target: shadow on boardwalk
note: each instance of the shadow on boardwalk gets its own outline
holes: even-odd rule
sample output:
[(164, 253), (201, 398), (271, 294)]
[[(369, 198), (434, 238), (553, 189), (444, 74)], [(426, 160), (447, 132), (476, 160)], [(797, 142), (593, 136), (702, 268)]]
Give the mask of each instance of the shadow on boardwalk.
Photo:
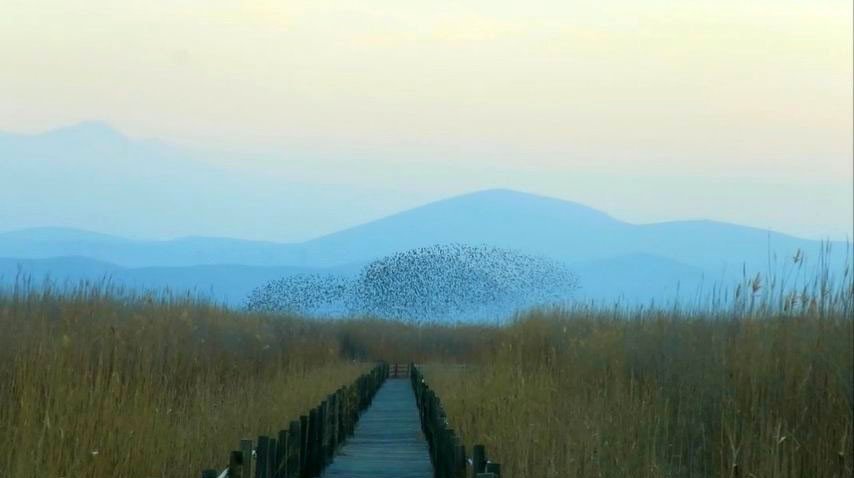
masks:
[(370, 406), (362, 415), (355, 429), (354, 435), (345, 443), (326, 470), (322, 473), (322, 478), (433, 478), (433, 472), (428, 445), (422, 433), (418, 410), (410, 381), (406, 379), (388, 379), (377, 393)]

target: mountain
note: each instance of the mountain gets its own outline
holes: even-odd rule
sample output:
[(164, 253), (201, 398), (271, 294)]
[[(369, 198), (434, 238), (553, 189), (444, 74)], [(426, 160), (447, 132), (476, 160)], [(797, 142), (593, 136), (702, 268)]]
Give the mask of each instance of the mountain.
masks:
[(120, 243), (128, 241), (126, 239), (116, 236), (72, 228), (50, 227), (41, 227), (12, 231), (2, 234), (3, 238), (9, 241), (18, 241), (23, 244), (51, 243), (71, 245), (84, 242), (94, 244)]
[[(683, 221), (638, 225), (623, 222), (594, 209), (577, 203), (508, 190), (487, 190), (443, 200), (294, 246), (302, 265), (332, 265), (348, 260), (368, 260), (398, 251), (440, 243), (487, 244), (555, 258), (569, 263), (648, 255), (670, 260), (674, 263), (704, 270), (716, 278), (725, 270), (737, 271), (745, 263), (750, 270), (765, 270), (770, 252), (786, 258), (799, 249), (811, 253), (819, 251), (820, 243), (762, 229), (710, 221)], [(845, 249), (841, 243), (835, 249)]]
[(631, 254), (611, 258), (573, 263), (568, 266), (578, 277), (578, 281), (581, 287), (576, 296), (588, 301), (608, 304), (616, 302), (628, 304), (644, 304), (654, 299), (660, 302), (678, 298), (682, 300), (693, 299), (699, 290), (701, 296), (706, 274), (703, 269), (686, 265), (670, 259), (648, 254)]
[[(0, 256), (27, 258), (83, 256), (127, 267), (161, 267), (224, 264), (271, 266), (325, 267), (372, 260), (395, 252), (440, 243), (487, 244), (577, 262), (640, 254), (656, 255), (702, 269), (738, 269), (744, 261), (752, 268), (764, 267), (769, 250), (786, 256), (798, 249), (817, 250), (816, 242), (755, 228), (708, 221), (680, 221), (656, 224), (633, 225), (581, 204), (514, 191), (497, 189), (471, 193), (438, 201), (305, 242), (291, 244), (204, 237), (186, 237), (170, 241), (133, 240), (67, 229), (42, 229), (0, 234)], [(286, 229), (292, 212), (302, 206), (293, 200), (294, 191), (317, 210), (329, 215), (344, 214), (335, 187), (319, 194), (316, 188), (264, 174), (247, 176), (244, 169), (225, 166), (241, 159), (191, 151), (154, 141), (129, 138), (103, 122), (86, 122), (39, 134), (0, 134), (0, 203), (14, 207), (0, 207), (0, 229), (10, 230), (20, 218), (46, 225), (89, 224), (104, 230), (121, 231), (138, 238), (153, 230), (193, 230), (194, 221), (235, 223), (251, 237)]]
[(580, 259), (603, 258), (609, 256), (622, 235), (630, 231), (632, 226), (593, 209), (576, 203), (507, 190), (487, 190), (435, 202), (385, 218), (297, 245), (298, 256), (307, 263), (328, 265), (342, 262), (348, 258), (371, 259), (408, 249), (446, 243), (485, 244), (563, 259)]
[[(49, 279), (61, 287), (75, 285), (83, 280), (92, 283), (105, 281), (113, 285), (139, 290), (169, 290), (175, 293), (191, 293), (209, 297), (220, 302), (240, 307), (253, 289), (275, 280), (302, 274), (332, 274), (343, 277), (353, 277), (361, 270), (362, 264), (357, 263), (331, 268), (316, 268), (281, 266), (273, 267), (238, 265), (208, 265), (165, 267), (123, 267), (110, 263), (82, 257), (56, 257), (41, 259), (0, 258), (0, 287), (11, 287), (20, 279), (38, 285)], [(639, 254), (570, 264), (568, 268), (578, 276), (581, 287), (576, 294), (580, 299), (599, 302), (611, 302), (618, 300), (629, 303), (643, 303), (652, 298), (673, 298), (678, 286), (683, 296), (696, 290), (704, 276), (704, 270), (659, 257)]]
[[(440, 244), (488, 245), (556, 259), (577, 267), (585, 293), (598, 298), (623, 294), (641, 297), (674, 291), (677, 281), (683, 291), (702, 277), (727, 280), (740, 276), (743, 264), (749, 271), (766, 271), (769, 257), (789, 258), (799, 249), (814, 261), (820, 243), (758, 228), (710, 221), (677, 221), (653, 224), (632, 224), (578, 203), (504, 189), (487, 190), (444, 199), (301, 243), (280, 243), (216, 237), (182, 237), (170, 240), (138, 239), (153, 230), (191, 230), (198, 224), (225, 222), (250, 236), (265, 237), (287, 228), (295, 211), (310, 203), (314, 211), (304, 216), (309, 222), (319, 209), (329, 215), (349, 216), (354, 210), (342, 208), (337, 186), (321, 192), (298, 181), (273, 177), (244, 175), (241, 168), (229, 168), (209, 154), (196, 153), (155, 141), (131, 139), (101, 122), (88, 122), (36, 135), (0, 134), (0, 205), (0, 257), (7, 257), (6, 275), (22, 261), (39, 274), (49, 271), (56, 277), (88, 277), (107, 273), (133, 283), (241, 291), (274, 273), (355, 266), (403, 251)], [(10, 230), (21, 217), (38, 224), (92, 224), (95, 229), (126, 231), (133, 239), (62, 227)], [(845, 251), (843, 244), (834, 244), (834, 251)], [(294, 190), (302, 201), (293, 201)]]
[[(316, 187), (304, 178), (312, 173), (311, 161), (278, 154), (221, 152), (190, 148), (147, 139), (130, 138), (101, 122), (86, 122), (38, 134), (0, 134), (0, 230), (19, 229), (36, 225), (64, 226), (116, 232), (132, 237), (145, 237), (155, 230), (162, 234), (180, 236), (204, 229), (220, 236), (281, 237), (288, 234), (301, 238), (302, 231), (327, 230), (327, 224), (362, 217), (356, 207), (341, 207), (356, 197), (364, 197), (373, 192), (358, 184), (339, 184), (318, 194)], [(262, 167), (272, 161), (277, 168)], [(299, 222), (300, 228), (289, 227)]]
[(57, 228), (37, 228), (0, 233), (0, 256), (28, 259), (39, 259), (72, 256), (87, 257), (125, 267), (179, 267), (222, 264), (234, 264), (258, 266), (282, 266), (295, 264), (299, 262), (291, 246), (276, 243), (222, 238), (189, 237), (166, 241), (134, 240), (73, 229)]
[(122, 269), (116, 265), (83, 257), (60, 257), (45, 259), (32, 259), (6, 258), (0, 257), (0, 285), (10, 285), (20, 278), (25, 278), (34, 283), (40, 283), (46, 279), (50, 278), (61, 283), (68, 281), (75, 283), (86, 280), (97, 280), (107, 277)]
[(222, 238), (190, 237), (161, 241), (134, 240), (70, 229), (46, 228), (0, 233), (0, 256), (32, 259), (65, 256), (82, 256), (127, 267), (176, 267), (221, 264), (235, 264), (257, 266), (332, 267), (355, 263), (363, 263), (400, 251), (433, 245), (451, 243), (484, 244), (546, 256), (572, 263), (646, 254), (704, 270), (711, 276), (718, 277), (723, 270), (739, 271), (744, 263), (750, 270), (765, 270), (770, 252), (786, 258), (799, 249), (812, 254), (820, 243), (761, 229), (709, 221), (685, 221), (640, 225), (623, 222), (596, 210), (576, 203), (507, 190), (488, 190), (442, 200), (375, 221), (302, 243), (290, 244)]
[(83, 256), (127, 267), (156, 267), (225, 264), (265, 266), (329, 267), (366, 262), (400, 251), (442, 243), (486, 244), (559, 259), (570, 263), (644, 254), (665, 258), (715, 274), (727, 268), (736, 270), (746, 263), (750, 269), (765, 268), (769, 252), (785, 258), (800, 249), (810, 253), (819, 249), (819, 243), (767, 230), (711, 221), (684, 221), (639, 225), (623, 222), (596, 210), (576, 203), (507, 190), (488, 190), (442, 200), (365, 224), (302, 243), (290, 244), (222, 238), (190, 237), (161, 241), (133, 240), (69, 229), (47, 228), (0, 233), (0, 257), (41, 258), (64, 256)]
[(81, 257), (58, 257), (45, 259), (22, 259), (0, 258), (0, 287), (12, 287), (19, 281), (25, 280), (37, 286), (49, 280), (60, 287), (73, 286), (85, 281), (92, 283), (104, 283), (136, 290), (169, 291), (173, 293), (207, 297), (218, 302), (240, 307), (254, 288), (273, 280), (298, 274), (311, 274), (316, 273), (333, 274), (345, 277), (355, 275), (361, 266), (357, 264), (328, 269), (316, 269), (296, 267), (271, 267), (232, 265), (211, 265), (176, 267), (150, 267), (128, 268), (109, 263)]

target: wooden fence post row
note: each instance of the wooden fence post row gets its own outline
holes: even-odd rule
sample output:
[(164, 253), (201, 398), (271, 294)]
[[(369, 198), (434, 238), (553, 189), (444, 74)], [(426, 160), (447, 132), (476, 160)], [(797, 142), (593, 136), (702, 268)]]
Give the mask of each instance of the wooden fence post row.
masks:
[(501, 478), (501, 464), (489, 462), (484, 445), (475, 445), (472, 450), (472, 455), (470, 459), (466, 456), (466, 449), (454, 430), (449, 425), (448, 420), (440, 399), (433, 390), (429, 388), (421, 372), (414, 363), (409, 365), (410, 377), (418, 406), (423, 432), (429, 445), (436, 478), (474, 478), (487, 477)]
[(248, 439), (241, 440), (239, 450), (230, 452), (227, 469), (221, 472), (211, 469), (202, 470), (202, 478), (216, 478), (223, 476), (230, 478), (316, 478), (332, 460), (337, 449), (354, 432), (360, 413), (369, 406), (372, 399), (389, 374), (389, 364), (381, 363), (349, 385), (339, 389), (297, 420), (291, 421), (286, 430), (280, 430), (276, 436), (259, 436), (255, 442)]

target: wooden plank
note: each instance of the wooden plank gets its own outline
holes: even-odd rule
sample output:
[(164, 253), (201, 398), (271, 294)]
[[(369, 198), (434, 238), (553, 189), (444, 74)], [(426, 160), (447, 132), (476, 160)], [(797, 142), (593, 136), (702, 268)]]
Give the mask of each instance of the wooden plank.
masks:
[(288, 430), (280, 430), (276, 442), (276, 449), (273, 473), (273, 478), (285, 478), (286, 462), (286, 455), (288, 447)]
[(249, 439), (242, 439), (240, 442), (240, 449), (242, 453), (243, 459), (243, 463), (242, 472), (243, 478), (251, 478), (254, 476), (253, 471), (253, 441)]
[(427, 443), (421, 431), (419, 415), (410, 381), (405, 380), (387, 380), (378, 391), (370, 406), (359, 419), (352, 437), (346, 441), (332, 463), (321, 476), (327, 478), (433, 478), (434, 474)]
[(276, 451), (278, 447), (276, 438), (270, 438), (267, 448), (266, 476), (268, 478), (275, 478), (276, 460)]
[(287, 469), (286, 478), (299, 478), (300, 462), (300, 455), (301, 425), (300, 421), (295, 420), (290, 422), (288, 430), (287, 445), (288, 443), (287, 460)]
[(303, 414), (300, 418), (300, 451), (299, 455), (300, 459), (299, 464), (300, 462), (299, 470), (305, 470), (307, 466), (307, 457), (308, 449), (307, 451), (308, 441), (308, 431), (309, 417)]
[(319, 451), (320, 422), (319, 417), (319, 407), (315, 407), (309, 411), (309, 423), (308, 436), (306, 448), (306, 460), (305, 475), (309, 478), (315, 477), (320, 470)]
[(475, 475), (485, 472), (486, 462), (485, 446), (477, 444), (473, 446), (472, 457), (472, 468)]
[(257, 442), (256, 449), (255, 478), (270, 478), (268, 473), (269, 469), (268, 465), (270, 440), (268, 436), (263, 435), (258, 437)]
[(466, 478), (466, 471), (467, 467), (466, 452), (464, 445), (457, 445), (454, 449), (454, 471), (453, 478)]
[(244, 456), (242, 451), (232, 451), (229, 457), (228, 478), (244, 478), (243, 469), (244, 471), (243, 462), (243, 456)]

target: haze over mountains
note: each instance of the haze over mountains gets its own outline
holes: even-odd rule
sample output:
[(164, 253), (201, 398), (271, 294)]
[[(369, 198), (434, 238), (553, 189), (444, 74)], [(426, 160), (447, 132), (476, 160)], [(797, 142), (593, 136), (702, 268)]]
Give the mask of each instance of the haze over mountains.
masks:
[(345, 274), (355, 273), (360, 265), (395, 252), (437, 244), (460, 243), (493, 245), (557, 259), (571, 265), (580, 276), (583, 298), (604, 299), (623, 296), (638, 300), (667, 297), (679, 286), (690, 290), (704, 278), (712, 281), (740, 273), (743, 263), (751, 271), (766, 270), (769, 250), (786, 258), (800, 248), (809, 254), (820, 249), (817, 242), (747, 227), (703, 221), (689, 221), (647, 225), (631, 225), (579, 204), (505, 190), (487, 190), (440, 201), (303, 243), (289, 244), (218, 238), (192, 237), (163, 241), (140, 241), (72, 229), (42, 228), (0, 233), (0, 272), (8, 281), (20, 268), (37, 277), (50, 273), (54, 278), (95, 278), (109, 274), (116, 282), (138, 287), (164, 287), (210, 293), (233, 304), (240, 301), (254, 287), (268, 280), (300, 272), (329, 271)]
[[(306, 239), (330, 230), (329, 224), (353, 224), (370, 219), (372, 210), (390, 211), (384, 208), (366, 207), (366, 213), (354, 214), (353, 208), (340, 207), (355, 195), (370, 198), (370, 190), (357, 183), (329, 185), (318, 195), (318, 187), (306, 179), (313, 179), (310, 158), (283, 156), (275, 159), (287, 165), (286, 170), (274, 172), (263, 166), (263, 153), (252, 154), (212, 151), (169, 144), (156, 140), (130, 138), (102, 122), (86, 122), (33, 135), (0, 133), (0, 231), (43, 226), (62, 226), (116, 233), (133, 238), (178, 237), (204, 231), (207, 236), (260, 238), (279, 237)], [(380, 193), (366, 203), (373, 204), (384, 199)], [(320, 177), (327, 184), (332, 182), (332, 174)], [(324, 211), (321, 217), (314, 210)]]
[[(756, 228), (709, 221), (683, 221), (633, 225), (581, 204), (504, 189), (491, 189), (445, 199), (297, 244), (210, 237), (187, 237), (171, 240), (138, 240), (70, 228), (48, 227), (0, 232), (0, 281), (8, 284), (21, 271), (38, 280), (47, 275), (61, 281), (110, 276), (114, 282), (137, 288), (170, 288), (177, 291), (192, 290), (238, 305), (254, 287), (273, 279), (301, 272), (320, 271), (352, 275), (365, 263), (397, 252), (439, 244), (484, 244), (552, 258), (570, 264), (580, 277), (580, 297), (607, 301), (620, 296), (636, 301), (670, 298), (678, 288), (690, 291), (703, 281), (728, 280), (740, 274), (743, 264), (750, 272), (767, 270), (769, 253), (788, 258), (799, 249), (816, 256), (820, 243)], [(102, 124), (93, 123), (37, 136), (0, 135), (0, 165), (5, 179), (0, 178), (0, 200), (21, 210), (55, 208), (61, 219), (64, 201), (73, 201), (76, 208), (100, 215), (121, 215), (126, 203), (107, 201), (111, 197), (138, 197), (152, 211), (186, 218), (195, 212), (179, 210), (205, 191), (206, 184), (232, 184), (233, 190), (209, 192), (225, 205), (232, 194), (253, 194), (232, 172), (200, 164), (157, 142), (131, 142)], [(255, 218), (261, 228), (276, 220), (277, 201), (273, 193), (261, 193), (268, 206), (263, 218)], [(27, 200), (34, 194), (16, 185), (16, 176), (43, 181), (42, 198)], [(61, 198), (50, 190), (56, 181), (69, 182), (82, 192), (76, 197)], [(195, 187), (181, 188), (188, 177), (193, 179)]]

